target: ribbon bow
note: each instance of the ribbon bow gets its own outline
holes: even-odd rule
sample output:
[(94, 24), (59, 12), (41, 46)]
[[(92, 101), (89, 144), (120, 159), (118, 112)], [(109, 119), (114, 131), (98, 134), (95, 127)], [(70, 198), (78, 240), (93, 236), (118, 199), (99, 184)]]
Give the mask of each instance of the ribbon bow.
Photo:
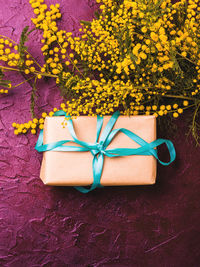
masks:
[[(94, 157), (93, 160), (93, 183), (89, 189), (84, 187), (76, 186), (76, 189), (83, 193), (87, 193), (93, 190), (98, 187), (102, 187), (100, 183), (103, 168), (104, 160), (104, 156), (111, 157), (115, 157), (135, 155), (151, 155), (155, 157), (162, 165), (168, 165), (174, 161), (176, 157), (176, 153), (173, 144), (170, 140), (162, 139), (158, 139), (150, 143), (147, 142), (141, 138), (137, 135), (125, 128), (113, 129), (114, 126), (120, 114), (118, 111), (113, 114), (100, 136), (101, 131), (103, 124), (103, 117), (97, 115), (97, 134), (95, 143), (90, 143), (79, 140), (78, 139), (75, 133), (72, 119), (65, 112), (61, 110), (54, 113), (54, 116), (64, 116), (69, 119), (67, 126), (73, 140), (65, 140), (52, 143), (48, 144), (43, 144), (43, 130), (40, 131), (39, 137), (37, 142), (35, 148), (38, 152), (51, 151), (61, 151), (70, 152), (74, 151), (81, 152), (85, 152), (90, 151)], [(123, 148), (107, 149), (108, 145), (110, 144), (113, 139), (120, 131), (141, 146), (138, 148)], [(170, 158), (170, 162), (162, 162), (158, 157), (157, 151), (155, 148), (162, 144), (166, 144), (169, 152)], [(69, 146), (65, 144), (71, 142), (73, 142), (81, 146)]]

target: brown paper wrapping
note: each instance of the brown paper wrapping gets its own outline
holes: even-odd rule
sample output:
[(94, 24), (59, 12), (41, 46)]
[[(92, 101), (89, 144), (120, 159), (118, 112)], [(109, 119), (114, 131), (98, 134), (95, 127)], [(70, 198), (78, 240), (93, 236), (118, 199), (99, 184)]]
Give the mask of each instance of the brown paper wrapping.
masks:
[[(93, 180), (92, 162), (93, 158), (92, 154), (89, 152), (64, 152), (48, 151), (43, 153), (43, 158), (40, 176), (45, 185), (70, 186), (82, 186), (92, 184)], [(132, 156), (120, 157), (113, 158), (105, 157), (101, 180), (101, 184), (105, 186), (115, 185), (137, 185), (154, 184), (156, 177), (156, 159), (152, 156), (147, 156), (136, 155)], [(138, 135), (146, 141), (151, 142), (156, 139), (156, 118), (153, 116), (120, 116), (115, 124), (114, 128), (126, 128)], [(64, 116), (58, 117), (46, 117), (44, 125), (44, 144), (64, 140), (73, 140), (68, 131), (67, 125), (64, 129), (61, 123), (64, 121)], [(74, 128), (78, 139), (84, 141), (94, 143), (96, 138), (96, 126), (97, 118), (94, 117), (81, 116), (73, 120)], [(140, 146), (122, 133), (119, 133), (107, 148), (136, 148)], [(105, 116), (104, 119), (103, 130), (110, 117), (111, 116)]]

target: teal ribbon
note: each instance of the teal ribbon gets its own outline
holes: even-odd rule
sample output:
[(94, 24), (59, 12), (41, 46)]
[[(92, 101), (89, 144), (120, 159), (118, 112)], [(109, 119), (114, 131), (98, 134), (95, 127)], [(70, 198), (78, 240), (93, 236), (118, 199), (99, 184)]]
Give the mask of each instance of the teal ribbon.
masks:
[[(73, 151), (82, 152), (86, 152), (90, 151), (93, 156), (93, 183), (89, 189), (84, 187), (76, 186), (76, 189), (83, 193), (88, 193), (96, 188), (101, 187), (100, 181), (102, 173), (104, 161), (104, 156), (111, 157), (115, 157), (137, 155), (151, 155), (155, 157), (162, 165), (169, 165), (174, 161), (176, 157), (176, 153), (173, 144), (170, 140), (162, 139), (158, 139), (150, 143), (147, 142), (141, 138), (137, 135), (125, 128), (113, 129), (114, 126), (120, 114), (118, 111), (113, 114), (100, 136), (101, 131), (103, 124), (103, 117), (97, 115), (97, 134), (95, 143), (91, 143), (82, 141), (78, 139), (74, 130), (72, 118), (63, 111), (61, 110), (54, 113), (54, 116), (64, 116), (69, 119), (67, 125), (69, 131), (73, 139), (74, 140), (64, 140), (48, 144), (43, 144), (43, 130), (40, 131), (39, 137), (35, 149), (39, 152), (50, 151), (75, 152)], [(108, 145), (110, 144), (113, 139), (119, 132), (123, 133), (141, 146), (138, 148), (123, 148), (107, 149)], [(156, 148), (162, 144), (166, 144), (169, 152), (170, 158), (169, 162), (164, 162), (159, 159)], [(65, 145), (70, 142), (80, 145), (81, 146), (73, 146)]]

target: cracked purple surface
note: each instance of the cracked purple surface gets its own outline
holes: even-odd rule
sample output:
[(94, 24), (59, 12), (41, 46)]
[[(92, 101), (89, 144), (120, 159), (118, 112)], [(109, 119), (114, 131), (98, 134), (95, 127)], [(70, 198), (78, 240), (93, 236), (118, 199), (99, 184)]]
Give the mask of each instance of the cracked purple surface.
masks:
[[(114, 266), (118, 267), (131, 266), (158, 266), (175, 267), (200, 266), (200, 177), (199, 156), (200, 149), (196, 147), (192, 139), (186, 139), (185, 135), (187, 114), (177, 120), (178, 130), (175, 135), (159, 130), (159, 135), (170, 139), (174, 142), (177, 152), (177, 161), (169, 167), (158, 166), (157, 184), (153, 186), (121, 187), (110, 187), (95, 191), (85, 195), (81, 194), (72, 188), (44, 186), (39, 178), (39, 172), (42, 155), (37, 153), (34, 149), (37, 137), (30, 135), (15, 137), (11, 125), (12, 121), (23, 122), (29, 120), (30, 86), (26, 84), (15, 89), (11, 94), (0, 99), (0, 266), (22, 267), (33, 266), (53, 266), (57, 267), (68, 266)], [(0, 0), (0, 32), (18, 41), (21, 30), (27, 25), (31, 25), (30, 19), (33, 15), (32, 9), (27, 0)], [(61, 5), (61, 10), (63, 18), (59, 25), (68, 30), (77, 31), (80, 19), (87, 19), (91, 18), (95, 9), (94, 1), (84, 0), (57, 0)], [(36, 110), (38, 114), (48, 107), (50, 109), (60, 102), (59, 93), (54, 83), (50, 81), (46, 83), (41, 80), (39, 85), (41, 98), (37, 102)], [(39, 41), (41, 35), (37, 32), (33, 32), (30, 41), (31, 45), (29, 51), (42, 63)], [(11, 78), (17, 83), (22, 78), (13, 73)], [(45, 0), (48, 5), (57, 1)], [(164, 158), (164, 149), (161, 154)]]

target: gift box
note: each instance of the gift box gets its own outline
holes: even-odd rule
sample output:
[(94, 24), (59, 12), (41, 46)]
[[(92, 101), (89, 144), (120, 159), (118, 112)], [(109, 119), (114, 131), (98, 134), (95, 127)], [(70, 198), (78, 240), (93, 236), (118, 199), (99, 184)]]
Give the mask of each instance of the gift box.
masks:
[[(40, 176), (44, 184), (48, 185), (65, 186), (82, 186), (91, 185), (93, 182), (93, 160), (94, 156), (90, 151), (84, 152), (71, 151), (67, 152), (57, 151), (44, 151), (41, 169)], [(141, 185), (154, 184), (156, 179), (156, 171), (157, 159), (152, 155), (130, 155), (132, 156), (106, 157), (105, 155), (101, 179), (101, 185), (105, 186), (136, 185)], [(120, 116), (117, 120), (113, 128), (113, 129), (124, 128), (129, 130), (134, 133), (147, 142), (150, 143), (156, 139), (156, 120), (155, 116)], [(49, 144), (64, 140), (72, 140), (68, 127), (63, 128), (64, 116), (57, 116), (55, 117), (46, 117), (44, 125), (43, 138), (43, 144)], [(95, 117), (81, 116), (73, 120), (74, 130), (78, 139), (90, 143), (95, 143), (97, 133), (96, 132), (97, 118)], [(138, 148), (141, 146), (123, 133), (118, 133), (108, 146), (107, 149), (122, 148)], [(103, 124), (102, 131), (108, 123), (111, 117), (106, 115), (103, 119)], [(70, 143), (66, 143), (67, 146), (79, 146), (78, 144)]]

